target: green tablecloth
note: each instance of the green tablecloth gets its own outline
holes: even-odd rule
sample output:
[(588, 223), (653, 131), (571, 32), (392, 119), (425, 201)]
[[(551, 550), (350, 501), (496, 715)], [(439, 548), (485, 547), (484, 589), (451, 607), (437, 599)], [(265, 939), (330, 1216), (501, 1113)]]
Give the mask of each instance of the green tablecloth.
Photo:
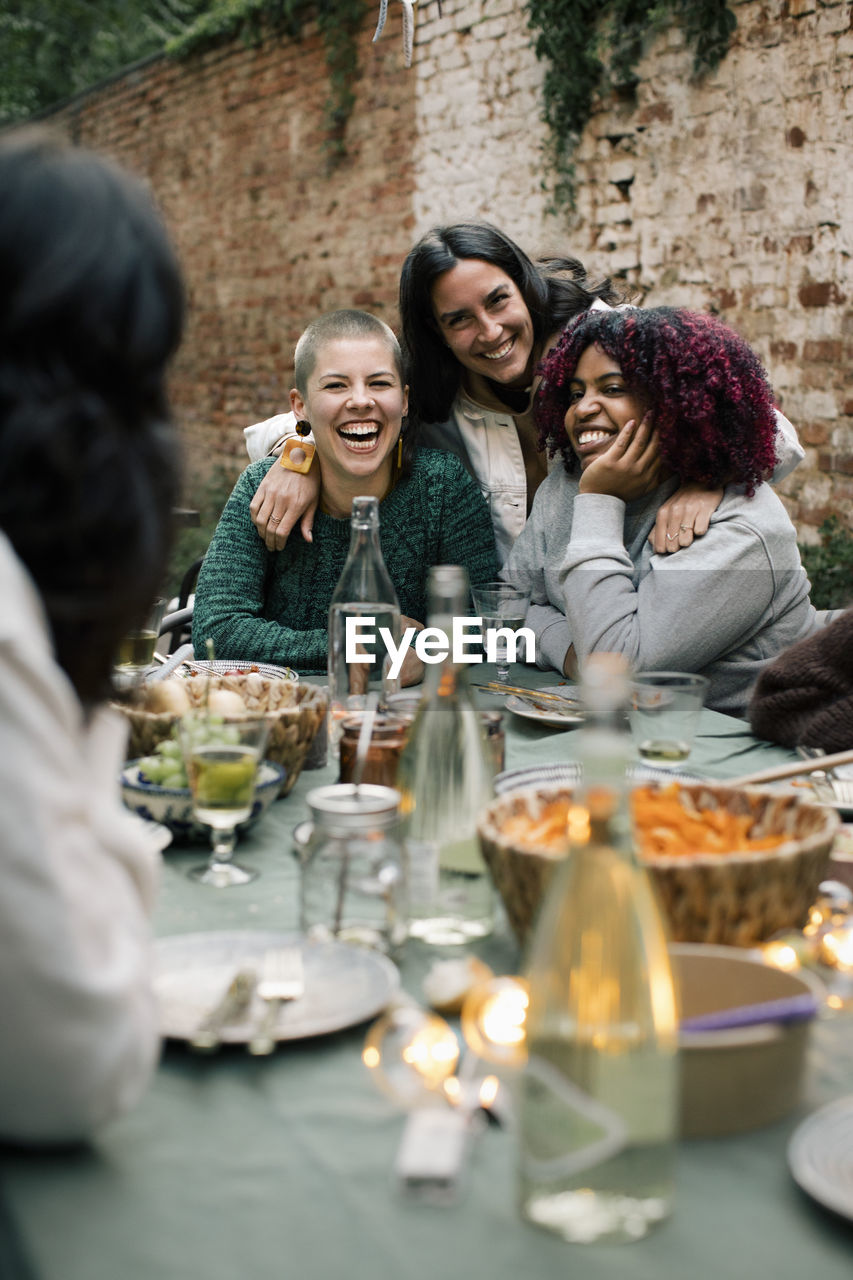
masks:
[[(236, 1047), (206, 1059), (169, 1044), (151, 1091), (135, 1113), (107, 1128), (90, 1147), (54, 1155), (0, 1152), (0, 1278), (48, 1280), (443, 1280), (490, 1276), (550, 1280), (559, 1276), (716, 1279), (849, 1280), (853, 1270), (853, 1226), (823, 1211), (801, 1194), (786, 1169), (786, 1142), (799, 1119), (817, 1104), (853, 1092), (853, 1019), (846, 1016), (815, 1025), (804, 1104), (797, 1114), (776, 1126), (730, 1139), (681, 1144), (675, 1214), (655, 1235), (631, 1247), (571, 1247), (520, 1222), (515, 1213), (513, 1139), (505, 1130), (488, 1129), (473, 1148), (465, 1197), (450, 1210), (404, 1203), (392, 1185), (390, 1170), (402, 1129), (402, 1115), (377, 1092), (360, 1058), (364, 1027), (282, 1047), (272, 1058), (255, 1060)], [(302, 775), (290, 797), (277, 803), (240, 845), (240, 857), (260, 868), (261, 878), (244, 888), (217, 892), (186, 880), (184, 872), (200, 851), (174, 848), (166, 854), (157, 930), (162, 934), (218, 929), (296, 929), (298, 874), (289, 836), (306, 812), (306, 791), (336, 776), (329, 766)], [(711, 777), (732, 776), (788, 759), (789, 752), (756, 742), (742, 723), (706, 710), (690, 768)], [(575, 736), (507, 715), (507, 767), (573, 758)], [(516, 947), (504, 930), (478, 948), (498, 971), (514, 971), (519, 963)], [(401, 965), (403, 984), (416, 995), (430, 957), (425, 947), (409, 943)]]

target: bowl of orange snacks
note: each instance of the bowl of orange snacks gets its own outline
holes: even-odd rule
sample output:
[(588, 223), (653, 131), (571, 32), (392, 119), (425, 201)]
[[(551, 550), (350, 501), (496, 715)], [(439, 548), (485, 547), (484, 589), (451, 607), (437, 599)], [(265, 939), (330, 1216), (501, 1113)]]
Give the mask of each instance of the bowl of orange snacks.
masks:
[[(673, 941), (750, 946), (783, 929), (801, 927), (825, 873), (839, 820), (834, 810), (808, 802), (795, 794), (729, 787), (718, 783), (670, 781), (632, 786), (631, 796), (637, 854), (653, 876)], [(524, 944), (556, 864), (566, 853), (566, 820), (573, 788), (555, 782), (502, 794), (485, 809), (478, 827), (483, 854), (517, 939)]]

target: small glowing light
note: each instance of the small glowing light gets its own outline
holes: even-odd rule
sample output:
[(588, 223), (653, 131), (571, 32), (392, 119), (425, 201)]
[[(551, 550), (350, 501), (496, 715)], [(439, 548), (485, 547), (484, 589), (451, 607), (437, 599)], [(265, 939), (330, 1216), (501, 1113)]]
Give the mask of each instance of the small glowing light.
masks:
[(835, 1010), (839, 1010), (843, 1009), (845, 1003), (842, 997), (836, 994), (830, 994), (826, 999), (826, 1005)]
[(831, 968), (847, 972), (853, 972), (853, 918), (836, 928), (823, 933), (820, 942), (819, 958), (821, 963)]
[(818, 933), (830, 918), (828, 914), (825, 914), (821, 906), (817, 902), (810, 907), (806, 924), (803, 929), (803, 933), (807, 936), (813, 936)]
[(369, 1029), (361, 1057), (380, 1089), (404, 1107), (420, 1105), (453, 1074), (459, 1057), (459, 1043), (453, 1030), (445, 1020), (414, 1005), (401, 1005), (385, 1013)]
[(779, 941), (767, 942), (761, 947), (765, 960), (774, 967), (787, 971), (794, 971), (800, 968), (800, 959), (795, 949), (790, 943)]
[(511, 977), (499, 977), (478, 985), (468, 995), (463, 1005), (461, 1017), (463, 1034), (467, 1044), (478, 1057), (497, 1064), (521, 1064), (526, 1057), (525, 1036), (525, 1023), (529, 998), (528, 987), (522, 979)]
[(479, 1093), (479, 1102), (481, 1107), (486, 1108), (491, 1107), (495, 1100), (500, 1087), (499, 1081), (497, 1077), (493, 1075), (488, 1075), (481, 1081)]
[(590, 836), (590, 815), (586, 807), (573, 804), (569, 806), (567, 818), (567, 835), (569, 843), (573, 845), (582, 845), (588, 843)]
[(461, 1100), (462, 1094), (462, 1089), (458, 1077), (454, 1075), (445, 1080), (443, 1086), (443, 1090), (449, 1101), (454, 1104), (458, 1104)]

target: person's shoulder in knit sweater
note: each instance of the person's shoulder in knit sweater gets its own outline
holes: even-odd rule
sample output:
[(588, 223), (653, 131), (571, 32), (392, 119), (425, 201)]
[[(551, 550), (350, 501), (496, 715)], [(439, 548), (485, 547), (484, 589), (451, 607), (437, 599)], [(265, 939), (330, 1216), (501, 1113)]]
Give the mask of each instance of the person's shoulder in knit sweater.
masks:
[(751, 726), (756, 735), (791, 747), (800, 745), (823, 748), (827, 753), (853, 748), (853, 610), (852, 606), (822, 630), (790, 647), (763, 671), (756, 684), (749, 711)]
[[(316, 518), (312, 543), (293, 537), (283, 552), (268, 552), (251, 522), (249, 504), (273, 459), (250, 464), (238, 481), (219, 522), (199, 577), (192, 633), (198, 654), (204, 654), (207, 637), (213, 641), (217, 657), (284, 663), (307, 675), (325, 670), (327, 659), (327, 616), (331, 598), (347, 556), (350, 522), (319, 511)], [(473, 583), (495, 579), (498, 569), (491, 519), (480, 489), (453, 454), (420, 448), (415, 454), (410, 473), (380, 502), (380, 543), (387, 568), (396, 590), (403, 615), (426, 622), (426, 582), (429, 566), (442, 563), (464, 564)]]

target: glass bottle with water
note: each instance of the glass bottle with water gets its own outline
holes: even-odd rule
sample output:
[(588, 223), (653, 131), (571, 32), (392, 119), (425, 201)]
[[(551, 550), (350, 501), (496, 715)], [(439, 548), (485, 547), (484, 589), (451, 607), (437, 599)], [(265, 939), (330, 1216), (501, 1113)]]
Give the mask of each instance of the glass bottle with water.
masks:
[(494, 889), (481, 853), (476, 827), (478, 816), (493, 794), (493, 772), (481, 722), (468, 682), (467, 664), (452, 660), (452, 618), (468, 616), (468, 575), (462, 566), (435, 566), (429, 573), (429, 626), (447, 635), (448, 653), (440, 662), (426, 665), (423, 697), (398, 767), (397, 787), (400, 792), (408, 878), (410, 935), (433, 945), (455, 945), (489, 934), (494, 924)]
[(399, 644), (401, 624), (398, 598), (385, 565), (379, 541), (379, 503), (376, 497), (364, 496), (353, 499), (349, 553), (330, 604), (328, 650), (330, 741), (334, 749), (340, 741), (340, 725), (345, 716), (363, 709), (368, 692), (378, 691), (382, 703), (387, 695), (398, 690), (399, 682), (389, 675), (392, 660), (387, 641), (389, 637), (395, 647)]
[(650, 880), (634, 854), (625, 771), (632, 750), (622, 714), (628, 692), (627, 669), (618, 655), (602, 654), (588, 658), (582, 683), (588, 718), (581, 749), (583, 778), (568, 809), (568, 856), (554, 875), (535, 932), (529, 959), (530, 1002), (527, 1019), (528, 1060), (519, 1085), (519, 1184), (521, 1213), (527, 1220), (574, 1242), (633, 1240), (642, 1237), (671, 1210), (677, 1114), (677, 1014), (665, 930)]

